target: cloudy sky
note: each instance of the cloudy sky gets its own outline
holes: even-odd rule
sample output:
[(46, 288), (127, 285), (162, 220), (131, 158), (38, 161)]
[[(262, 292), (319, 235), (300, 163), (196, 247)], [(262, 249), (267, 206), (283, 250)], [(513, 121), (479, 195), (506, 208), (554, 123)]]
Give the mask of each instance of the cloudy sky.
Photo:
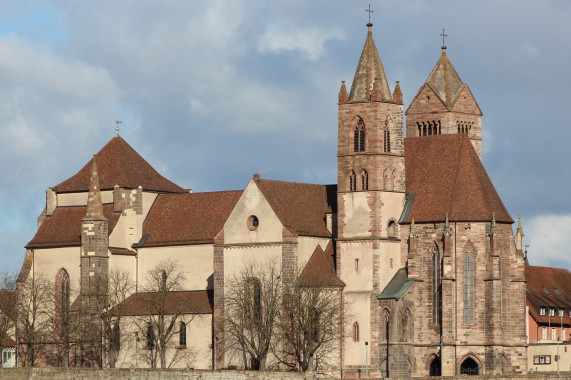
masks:
[(266, 1), (180, 1), (102, 0), (89, 2), (0, 0), (0, 270), (19, 271), (25, 251), (23, 247), (35, 234), (36, 218), (45, 206), (45, 190), (72, 176), (114, 136), (115, 119), (122, 120), (121, 136), (167, 178), (184, 187), (199, 191), (243, 189), (255, 171), (265, 178), (316, 183), (336, 183), (337, 97), (341, 79), (350, 83), (366, 36), (367, 6), (371, 2), (374, 37), (390, 83), (400, 80), (406, 107), (440, 56), (442, 28), (446, 28), (448, 55), (462, 80), (468, 83), (483, 112), (484, 165), (514, 220), (521, 213), (531, 264), (571, 268), (571, 165), (569, 111), (571, 76), (571, 1), (495, 0), (304, 1), (300, 0)]

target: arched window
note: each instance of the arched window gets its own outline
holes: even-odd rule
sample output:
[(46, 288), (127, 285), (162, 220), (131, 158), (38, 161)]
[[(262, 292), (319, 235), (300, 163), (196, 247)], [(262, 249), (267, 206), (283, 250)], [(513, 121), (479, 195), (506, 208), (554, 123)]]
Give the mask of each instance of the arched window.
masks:
[(69, 323), (70, 290), (70, 280), (68, 272), (62, 267), (58, 272), (55, 279), (56, 301), (56, 326), (60, 333), (60, 338), (66, 336)]
[(368, 190), (368, 186), (369, 182), (368, 178), (368, 174), (366, 170), (363, 170), (362, 174), (361, 172), (362, 190)]
[(389, 310), (385, 308), (382, 312), (381, 314), (380, 327), (380, 340), (382, 341), (384, 340), (388, 345), (390, 326), (389, 328), (390, 318), (390, 314)]
[(429, 374), (431, 376), (441, 376), (441, 362), (439, 357), (437, 356), (435, 356), (430, 365)]
[(356, 191), (356, 175), (354, 171), (352, 169), (349, 177), (350, 183), (350, 191)]
[(153, 348), (155, 344), (155, 335), (153, 327), (151, 323), (149, 321), (147, 324), (146, 338), (147, 348)]
[(464, 323), (469, 324), (474, 323), (474, 258), (472, 245), (468, 244), (465, 249), (464, 256)]
[(118, 322), (117, 322), (113, 325), (112, 334), (112, 346), (115, 351), (119, 351), (120, 347), (120, 327)]
[(318, 310), (316, 308), (312, 307), (310, 310), (311, 314), (310, 317), (312, 322), (310, 332), (311, 330), (311, 335), (314, 342), (319, 342), (319, 334), (320, 330), (319, 326), (320, 320), (320, 314)]
[(358, 322), (354, 322), (353, 327), (353, 341), (355, 342), (359, 342), (360, 338), (359, 335), (360, 331), (359, 330), (359, 326)]
[(161, 273), (161, 285), (160, 287), (161, 291), (166, 292), (167, 288), (167, 274), (165, 270), (164, 269)]
[(357, 124), (357, 125), (354, 131), (354, 152), (364, 152), (365, 150), (365, 139), (366, 141), (365, 132), (365, 125), (362, 119), (360, 117), (357, 123)]
[(179, 345), (182, 346), (186, 346), (187, 342), (186, 328), (186, 324), (185, 323), (181, 321), (180, 323), (179, 334)]
[(388, 225), (387, 228), (387, 236), (390, 238), (395, 238), (396, 236), (396, 224), (394, 220), (391, 220)]
[(246, 306), (245, 310), (246, 314), (245, 317), (248, 323), (254, 322), (255, 323), (259, 322), (261, 318), (261, 312), (262, 304), (261, 285), (259, 281), (255, 278), (248, 278), (245, 284)]
[(384, 151), (386, 152), (390, 152), (391, 150), (390, 131), (388, 128), (384, 131)]
[(432, 272), (431, 270), (432, 278), (432, 320), (434, 324), (438, 324), (440, 322), (441, 304), (440, 292), (441, 288), (441, 257), (438, 246), (435, 242), (432, 253)]
[(479, 375), (479, 367), (477, 363), (473, 358), (469, 357), (462, 362), (460, 369), (460, 374), (463, 375)]

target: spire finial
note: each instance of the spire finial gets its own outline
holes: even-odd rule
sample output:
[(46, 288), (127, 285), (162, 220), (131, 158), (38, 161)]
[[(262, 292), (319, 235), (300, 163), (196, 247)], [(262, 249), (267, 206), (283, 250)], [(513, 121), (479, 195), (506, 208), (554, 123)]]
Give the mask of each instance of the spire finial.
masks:
[(442, 48), (444, 52), (446, 48), (445, 41), (445, 37), (449, 36), (446, 34), (445, 33), (445, 29), (442, 29), (442, 34), (439, 35), (442, 36)]
[(413, 217), (411, 224), (410, 229), (410, 237), (417, 237), (415, 222)]
[(369, 3), (368, 9), (367, 9), (364, 11), (369, 13), (368, 16), (368, 20), (369, 20), (367, 25), (368, 27), (372, 26), (371, 19), (371, 13), (375, 13), (373, 12), (375, 11), (371, 10), (371, 6)]
[(116, 123), (116, 127), (115, 129), (116, 133), (116, 137), (119, 137), (119, 133), (120, 127), (119, 129), (119, 124), (122, 124), (122, 121), (118, 120), (116, 120), (115, 123)]

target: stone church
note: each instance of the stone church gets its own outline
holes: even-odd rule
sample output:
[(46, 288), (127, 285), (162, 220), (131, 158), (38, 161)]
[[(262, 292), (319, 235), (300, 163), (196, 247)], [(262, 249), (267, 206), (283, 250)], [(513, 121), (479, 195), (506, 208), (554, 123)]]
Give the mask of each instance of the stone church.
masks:
[[(244, 190), (193, 194), (164, 178), (119, 136), (113, 138), (75, 175), (46, 191), (46, 207), (38, 219), (38, 232), (28, 244), (19, 282), (41, 274), (53, 280), (59, 293), (71, 288), (87, 293), (96, 280), (118, 266), (128, 271), (137, 285), (124, 308), (133, 318), (145, 314), (138, 306), (148, 294), (143, 286), (146, 273), (164, 258), (173, 259), (184, 274), (183, 289), (173, 293), (173, 303), (190, 317), (182, 326), (177, 352), (192, 347), (195, 352), (181, 366), (197, 368), (225, 368), (241, 364), (223, 351), (224, 335), (214, 337), (214, 326), (224, 318), (224, 299), (229, 280), (248, 262), (279, 263), (287, 282), (286, 267), (302, 271), (307, 278), (321, 267), (330, 271), (332, 286), (339, 286), (350, 309), (344, 324), (349, 332), (339, 341), (339, 355), (330, 371), (345, 378), (356, 378), (367, 370), (370, 377), (526, 373), (525, 278), (520, 230), (514, 238), (511, 219), (482, 164), (482, 113), (467, 84), (460, 79), (443, 46), (441, 56), (405, 112), (399, 81), (392, 92), (372, 35), (372, 24), (367, 24), (367, 35), (349, 93), (343, 81), (338, 98), (338, 126), (337, 185), (304, 184), (264, 179), (255, 174)], [(116, 366), (147, 366), (139, 357), (144, 344), (125, 332)]]

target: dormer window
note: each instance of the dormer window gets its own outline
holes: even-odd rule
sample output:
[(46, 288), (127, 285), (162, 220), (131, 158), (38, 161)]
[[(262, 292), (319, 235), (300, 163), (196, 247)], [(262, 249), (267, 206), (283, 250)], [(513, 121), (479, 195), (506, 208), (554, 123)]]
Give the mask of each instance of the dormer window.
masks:
[(546, 314), (546, 308), (542, 306), (539, 311), (540, 316), (545, 316)]
[(561, 307), (558, 311), (558, 316), (561, 318), (565, 317), (564, 316), (564, 309), (562, 308)]
[(555, 315), (555, 310), (554, 308), (550, 308), (549, 311), (549, 315), (550, 317), (554, 317)]

